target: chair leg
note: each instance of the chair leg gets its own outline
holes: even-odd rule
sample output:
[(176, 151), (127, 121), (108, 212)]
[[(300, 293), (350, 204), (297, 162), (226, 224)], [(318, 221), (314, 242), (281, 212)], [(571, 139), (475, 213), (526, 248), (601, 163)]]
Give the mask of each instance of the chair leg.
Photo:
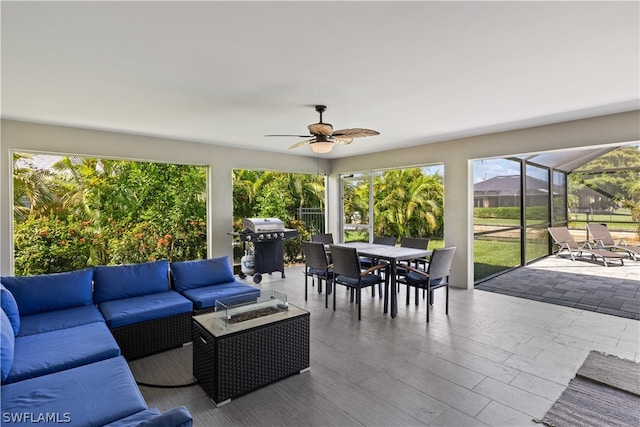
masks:
[(448, 284), (445, 286), (446, 290), (446, 310), (445, 312), (448, 316), (449, 299), (449, 288)]
[(406, 305), (409, 305), (410, 303), (410, 293), (411, 287), (407, 282), (406, 285)]
[[(429, 314), (431, 306), (431, 302), (430, 298), (432, 294), (431, 293), (428, 289), (426, 293), (427, 298), (426, 311), (426, 322), (429, 323)], [(428, 285), (427, 286), (428, 288)]]
[(305, 274), (305, 301), (307, 301), (308, 297), (308, 276), (309, 275)]
[(358, 308), (358, 320), (361, 320), (361, 289), (362, 288), (358, 287), (357, 292), (357, 301), (356, 301)]
[(318, 278), (318, 293), (321, 293), (322, 291), (322, 283), (323, 279), (319, 277)]
[(329, 289), (330, 284), (329, 280), (327, 280), (327, 283), (325, 295), (325, 308), (328, 308)]
[(333, 311), (336, 311), (336, 292), (333, 292)]

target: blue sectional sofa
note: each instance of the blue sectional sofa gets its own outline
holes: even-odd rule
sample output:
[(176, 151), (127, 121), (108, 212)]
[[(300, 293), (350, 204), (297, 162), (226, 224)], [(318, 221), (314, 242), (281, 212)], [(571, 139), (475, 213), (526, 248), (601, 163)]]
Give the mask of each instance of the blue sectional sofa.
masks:
[(223, 298), (227, 301), (234, 299), (238, 302), (255, 299), (259, 296), (260, 290), (236, 280), (232, 270), (230, 262), (227, 256), (217, 258), (171, 263), (171, 274), (173, 281), (173, 288), (192, 301), (195, 314), (201, 314), (215, 310), (215, 302)]
[(2, 425), (51, 425), (61, 423), (72, 425), (157, 426), (192, 426), (192, 418), (187, 409), (182, 407), (161, 413), (156, 409), (147, 407), (128, 365), (106, 323), (92, 300), (93, 269), (72, 272), (28, 277), (2, 277), (0, 287), (0, 404)]
[(193, 306), (191, 301), (170, 288), (169, 273), (169, 261), (161, 260), (138, 264), (114, 266), (95, 266), (93, 279), (94, 285), (93, 299), (120, 347), (123, 355), (130, 360), (179, 346), (191, 340), (191, 318)]
[(69, 272), (32, 276), (0, 278), (0, 317), (1, 425), (16, 425), (51, 424), (129, 426), (192, 426), (192, 419), (188, 409), (181, 407), (160, 413), (156, 408), (148, 409), (128, 366), (128, 360), (176, 347), (191, 341), (191, 315), (214, 310), (217, 299), (233, 297), (240, 301), (256, 298), (260, 291), (235, 279), (227, 256), (213, 259), (170, 263), (165, 260), (130, 265), (104, 266)]

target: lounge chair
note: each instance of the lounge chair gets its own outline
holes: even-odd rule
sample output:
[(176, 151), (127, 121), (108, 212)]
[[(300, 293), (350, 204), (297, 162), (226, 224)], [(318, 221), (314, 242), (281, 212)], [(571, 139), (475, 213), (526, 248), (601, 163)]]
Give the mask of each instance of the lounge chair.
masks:
[(576, 256), (580, 257), (584, 254), (590, 255), (596, 261), (600, 256), (605, 266), (608, 266), (607, 259), (618, 259), (623, 266), (624, 264), (623, 259), (627, 256), (619, 252), (615, 252), (607, 249), (597, 248), (592, 248), (588, 241), (581, 246), (577, 243), (570, 233), (567, 227), (548, 227), (548, 231), (555, 243), (560, 247), (556, 255), (559, 256), (564, 249), (568, 251), (573, 262)]
[(602, 224), (591, 224), (587, 224), (587, 228), (592, 240), (595, 242), (596, 247), (607, 249), (614, 251), (622, 251), (627, 252), (634, 261), (637, 261), (637, 256), (640, 255), (640, 246), (627, 245), (623, 238), (617, 244), (614, 240), (607, 226)]

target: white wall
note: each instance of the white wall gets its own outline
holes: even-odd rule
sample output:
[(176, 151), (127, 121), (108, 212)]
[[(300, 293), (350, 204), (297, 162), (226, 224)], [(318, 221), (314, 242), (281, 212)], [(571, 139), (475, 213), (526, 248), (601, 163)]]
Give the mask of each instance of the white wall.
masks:
[(338, 226), (340, 218), (337, 177), (342, 173), (443, 163), (445, 192), (445, 243), (457, 246), (452, 285), (471, 289), (473, 285), (472, 163), (473, 159), (622, 143), (640, 140), (640, 111), (619, 114), (495, 134), (467, 138), (340, 159), (319, 161), (316, 157), (291, 156), (181, 141), (6, 120), (2, 120), (0, 147), (0, 275), (11, 274), (12, 265), (11, 216), (11, 152), (16, 151), (30, 151), (61, 154), (72, 154), (96, 157), (206, 165), (210, 166), (208, 242), (211, 256), (232, 255), (231, 237), (226, 234), (231, 230), (233, 205), (232, 200), (231, 171), (235, 168), (273, 170), (304, 173), (329, 173), (327, 186), (329, 231), (341, 236)]

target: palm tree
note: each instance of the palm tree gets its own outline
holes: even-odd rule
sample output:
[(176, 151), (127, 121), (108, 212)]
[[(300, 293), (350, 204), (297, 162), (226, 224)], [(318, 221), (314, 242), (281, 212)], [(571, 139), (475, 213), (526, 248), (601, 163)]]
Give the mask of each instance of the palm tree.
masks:
[(49, 213), (58, 209), (60, 204), (58, 199), (51, 188), (51, 179), (53, 175), (49, 170), (37, 168), (29, 161), (33, 158), (30, 155), (21, 153), (13, 153), (13, 194), (14, 202), (13, 206), (15, 218), (20, 221), (24, 220), (30, 215), (48, 215)]
[(443, 209), (443, 187), (441, 178), (437, 175), (425, 176), (419, 168), (404, 169), (387, 171), (375, 179), (374, 184), (375, 203), (374, 207), (375, 229), (376, 234), (384, 235), (424, 237), (433, 235), (441, 232)]

